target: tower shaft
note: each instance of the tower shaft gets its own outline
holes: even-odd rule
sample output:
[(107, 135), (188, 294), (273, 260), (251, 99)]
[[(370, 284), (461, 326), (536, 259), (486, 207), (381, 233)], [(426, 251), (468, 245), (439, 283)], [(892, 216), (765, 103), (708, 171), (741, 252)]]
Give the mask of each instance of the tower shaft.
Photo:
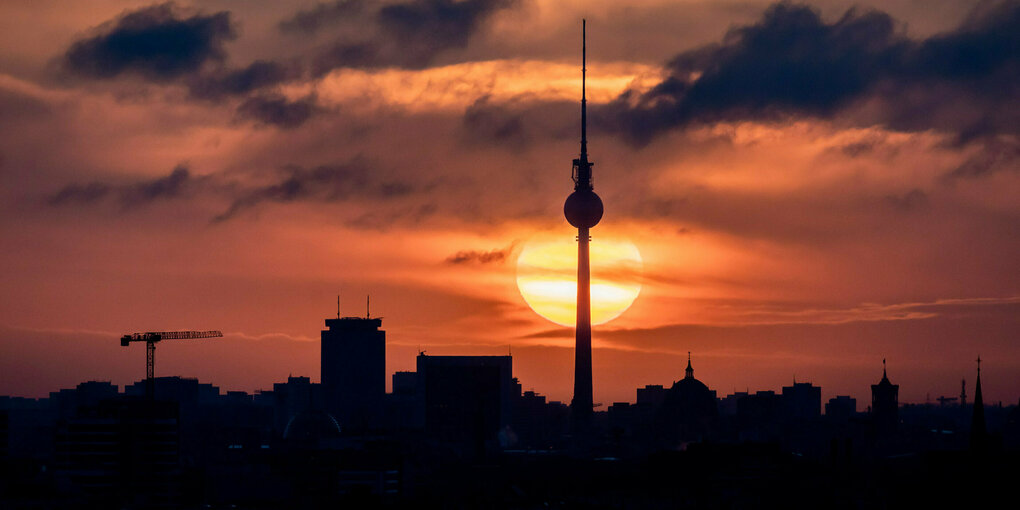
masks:
[(590, 293), (589, 228), (578, 228), (578, 238), (577, 303), (576, 312), (574, 395), (571, 405), (576, 424), (586, 424), (590, 419), (593, 407), (592, 361), (591, 344), (591, 298)]

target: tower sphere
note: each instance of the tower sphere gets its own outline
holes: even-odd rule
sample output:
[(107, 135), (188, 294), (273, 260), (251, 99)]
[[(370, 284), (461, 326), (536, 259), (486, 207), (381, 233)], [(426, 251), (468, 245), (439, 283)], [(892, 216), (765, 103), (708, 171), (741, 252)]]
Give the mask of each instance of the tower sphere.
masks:
[(602, 217), (604, 211), (603, 204), (599, 196), (594, 192), (590, 190), (581, 189), (575, 191), (569, 195), (564, 204), (564, 213), (566, 218), (571, 225), (577, 228), (591, 228), (598, 224)]

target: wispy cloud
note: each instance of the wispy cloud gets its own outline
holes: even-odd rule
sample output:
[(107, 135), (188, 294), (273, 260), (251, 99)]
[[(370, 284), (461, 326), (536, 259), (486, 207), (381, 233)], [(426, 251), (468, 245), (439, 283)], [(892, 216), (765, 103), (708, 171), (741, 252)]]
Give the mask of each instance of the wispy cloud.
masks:
[(141, 206), (156, 200), (179, 198), (184, 196), (193, 190), (196, 181), (185, 164), (179, 164), (167, 176), (125, 184), (114, 184), (97, 181), (83, 184), (70, 184), (62, 188), (46, 200), (52, 206), (85, 205), (96, 203), (113, 196), (125, 210)]
[(445, 259), (445, 263), (454, 265), (471, 264), (504, 264), (510, 255), (519, 243), (515, 242), (504, 248), (486, 251), (472, 250), (465, 250), (459, 251)]

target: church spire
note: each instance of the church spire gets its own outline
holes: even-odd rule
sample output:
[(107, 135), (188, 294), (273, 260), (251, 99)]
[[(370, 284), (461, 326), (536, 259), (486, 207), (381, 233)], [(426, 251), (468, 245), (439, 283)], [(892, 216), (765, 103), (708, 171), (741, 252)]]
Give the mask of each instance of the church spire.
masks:
[(986, 426), (981, 386), (980, 369), (981, 358), (979, 356), (976, 361), (977, 363), (977, 375), (975, 384), (971, 430), (971, 445), (972, 449), (979, 450), (984, 448), (986, 437)]
[(691, 363), (691, 354), (689, 350), (688, 355), (688, 364), (685, 371), (685, 378), (689, 379), (693, 379), (693, 369)]

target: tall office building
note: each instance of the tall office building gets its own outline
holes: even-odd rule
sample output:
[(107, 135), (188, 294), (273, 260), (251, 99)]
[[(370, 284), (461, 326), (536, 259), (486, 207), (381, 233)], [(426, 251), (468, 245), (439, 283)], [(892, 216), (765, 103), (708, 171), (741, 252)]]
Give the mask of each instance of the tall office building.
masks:
[(324, 320), (328, 329), (321, 332), (321, 381), (326, 411), (333, 415), (345, 430), (361, 430), (377, 426), (382, 416), (385, 391), (385, 331), (381, 330), (381, 318), (340, 317), (338, 312), (338, 318)]

